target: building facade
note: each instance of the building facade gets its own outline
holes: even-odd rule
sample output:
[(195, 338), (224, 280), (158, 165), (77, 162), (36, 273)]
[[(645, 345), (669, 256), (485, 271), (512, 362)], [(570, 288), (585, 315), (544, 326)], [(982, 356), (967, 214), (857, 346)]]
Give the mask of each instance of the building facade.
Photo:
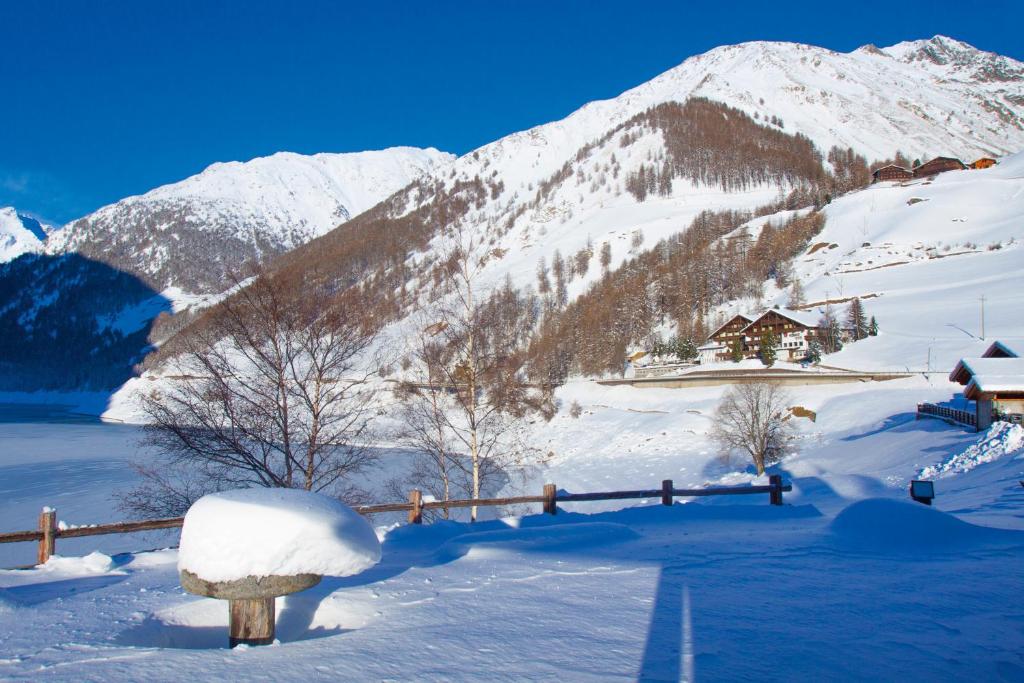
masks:
[(955, 170), (963, 170), (967, 168), (959, 159), (948, 157), (936, 157), (912, 169), (913, 176), (916, 178), (924, 178), (931, 177), (944, 172)]

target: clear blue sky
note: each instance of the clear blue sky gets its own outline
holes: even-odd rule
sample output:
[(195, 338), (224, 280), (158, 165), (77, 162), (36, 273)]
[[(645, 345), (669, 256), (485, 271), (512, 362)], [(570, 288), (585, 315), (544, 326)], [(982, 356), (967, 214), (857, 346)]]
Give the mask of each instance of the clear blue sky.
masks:
[(279, 151), (353, 151), (399, 145), (431, 146), (461, 154), (510, 132), (562, 117), (589, 100), (610, 97), (716, 45), (759, 39), (807, 42), (846, 52), (870, 41), (880, 46), (941, 33), (1024, 61), (1024, 2), (857, 2), (840, 12), (828, 3), (744, 2), (503, 2), (496, 0), (362, 3), (286, 1), (0, 0), (0, 86), (0, 202), (62, 223), (107, 203), (195, 173), (214, 161), (246, 159)]

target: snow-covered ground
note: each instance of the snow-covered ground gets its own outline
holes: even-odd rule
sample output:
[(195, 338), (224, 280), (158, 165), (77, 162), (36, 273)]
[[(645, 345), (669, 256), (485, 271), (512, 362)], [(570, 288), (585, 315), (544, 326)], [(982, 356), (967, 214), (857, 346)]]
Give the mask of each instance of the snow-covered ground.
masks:
[[(914, 421), (915, 402), (949, 397), (950, 384), (921, 376), (889, 382), (793, 389), (793, 403), (815, 411), (815, 421), (800, 419), (800, 450), (772, 469), (794, 484), (783, 508), (769, 507), (765, 496), (711, 499), (664, 508), (656, 501), (576, 504), (552, 519), (527, 510), (523, 515), (477, 523), (377, 526), (384, 545), (381, 565), (355, 577), (330, 579), (306, 592), (278, 600), (278, 646), (226, 651), (227, 610), (223, 602), (184, 594), (178, 585), (175, 550), (113, 555), (118, 549), (154, 547), (146, 537), (100, 537), (58, 542), (62, 557), (37, 570), (0, 572), (0, 678), (88, 680), (336, 679), (353, 680), (657, 680), (698, 679), (1019, 680), (1024, 676), (1024, 609), (1017, 600), (1024, 585), (1024, 507), (1022, 429), (1000, 426), (990, 435), (973, 434), (935, 420)], [(722, 462), (704, 436), (722, 388), (679, 390), (606, 387), (578, 380), (561, 389), (562, 411), (536, 432), (542, 456), (528, 489), (548, 480), (571, 492), (657, 486), (664, 477), (686, 486), (755, 481), (746, 462)], [(18, 482), (0, 498), (5, 530), (30, 526), (42, 504), (52, 505), (71, 523), (104, 521), (119, 516), (103, 498), (130, 481), (122, 462), (132, 453), (137, 427), (105, 424), (52, 425), (0, 424), (3, 482)], [(928, 467), (938, 472), (936, 505), (931, 510), (908, 500), (906, 483)], [(568, 415), (573, 400), (584, 409), (579, 419)]]
[[(664, 509), (657, 500), (577, 504), (551, 519), (526, 508), (474, 525), (389, 526), (394, 518), (375, 519), (384, 548), (381, 564), (358, 576), (333, 580), (279, 601), (279, 646), (228, 652), (224, 603), (186, 595), (177, 584), (177, 551), (125, 552), (174, 544), (174, 534), (59, 540), (61, 557), (36, 570), (0, 572), (0, 678), (89, 680), (282, 679), (570, 680), (787, 679), (1021, 680), (1024, 676), (1024, 609), (1018, 600), (1024, 585), (1024, 430), (1000, 425), (981, 435), (934, 420), (914, 420), (917, 402), (950, 400), (960, 388), (945, 377), (960, 356), (978, 356), (994, 335), (1019, 348), (1023, 339), (1020, 215), (1024, 215), (1024, 156), (1017, 155), (988, 170), (944, 174), (928, 184), (874, 186), (831, 203), (825, 230), (796, 265), (810, 301), (859, 295), (880, 326), (880, 336), (851, 344), (825, 362), (838, 367), (911, 369), (912, 377), (885, 382), (790, 388), (791, 404), (814, 412), (814, 420), (797, 417), (798, 450), (770, 470), (793, 483), (784, 508), (771, 508), (763, 496), (709, 499)], [(706, 436), (723, 388), (644, 389), (574, 380), (558, 390), (559, 414), (531, 425), (530, 440), (537, 451), (522, 489), (535, 493), (547, 481), (571, 492), (657, 487), (667, 477), (680, 487), (757, 482), (748, 462), (720, 457)], [(4, 530), (31, 528), (42, 505), (54, 506), (65, 524), (98, 523), (122, 518), (111, 499), (135, 481), (125, 461), (139, 456), (139, 426), (83, 422), (55, 424), (21, 406), (21, 415), (0, 425), (0, 516)], [(65, 403), (80, 411), (131, 419), (130, 390), (113, 397), (37, 395), (34, 403)], [(908, 501), (907, 484), (919, 475), (935, 479), (937, 498), (932, 509)], [(0, 566), (30, 562), (32, 544), (0, 546)], [(980, 296), (985, 296), (987, 340), (980, 340)], [(786, 295), (767, 286), (765, 303), (785, 303)]]

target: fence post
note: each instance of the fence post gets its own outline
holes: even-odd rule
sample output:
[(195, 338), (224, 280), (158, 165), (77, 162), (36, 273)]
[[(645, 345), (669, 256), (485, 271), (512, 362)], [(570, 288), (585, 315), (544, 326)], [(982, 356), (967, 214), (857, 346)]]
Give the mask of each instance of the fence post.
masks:
[(672, 480), (662, 480), (662, 504), (668, 506), (673, 505), (673, 484)]
[(418, 489), (414, 489), (410, 492), (409, 501), (412, 505), (412, 509), (409, 511), (408, 518), (408, 522), (412, 524), (422, 524), (422, 492)]
[(780, 475), (770, 475), (769, 480), (769, 484), (771, 488), (770, 492), (770, 504), (779, 506), (783, 505), (782, 476)]
[(37, 556), (37, 564), (45, 564), (52, 555), (55, 554), (55, 544), (57, 527), (56, 510), (47, 507), (40, 513), (39, 520), (39, 529), (42, 534), (39, 544)]
[(544, 498), (543, 507), (543, 513), (553, 515), (557, 514), (556, 491), (556, 485), (548, 483), (550, 484), (544, 484), (542, 494)]

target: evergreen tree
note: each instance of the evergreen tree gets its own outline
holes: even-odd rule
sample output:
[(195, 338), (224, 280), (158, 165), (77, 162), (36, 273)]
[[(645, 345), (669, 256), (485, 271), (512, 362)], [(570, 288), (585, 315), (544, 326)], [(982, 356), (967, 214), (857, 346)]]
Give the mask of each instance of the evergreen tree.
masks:
[(742, 344), (741, 340), (738, 338), (733, 340), (730, 352), (730, 358), (733, 362), (738, 363), (744, 359)]
[(849, 305), (847, 317), (847, 326), (851, 331), (854, 340), (857, 341), (866, 338), (869, 332), (868, 322), (865, 316), (863, 306), (859, 298), (854, 298)]
[(868, 332), (869, 336), (877, 336), (878, 332), (878, 325), (875, 317), (871, 316), (868, 328)]
[(807, 353), (805, 357), (805, 360), (810, 363), (817, 364), (821, 362), (822, 348), (821, 343), (816, 339), (812, 339), (809, 343)]
[(762, 335), (760, 342), (760, 349), (759, 353), (762, 363), (767, 367), (773, 366), (777, 358), (777, 349), (779, 341), (777, 336), (770, 331)]
[(822, 342), (823, 349), (825, 353), (834, 353), (842, 349), (841, 331), (839, 323), (830, 307), (828, 307), (819, 322), (819, 327), (823, 329), (824, 335)]
[(677, 338), (674, 348), (674, 352), (677, 358), (682, 361), (689, 361), (698, 356), (698, 352), (695, 343), (689, 338)]

